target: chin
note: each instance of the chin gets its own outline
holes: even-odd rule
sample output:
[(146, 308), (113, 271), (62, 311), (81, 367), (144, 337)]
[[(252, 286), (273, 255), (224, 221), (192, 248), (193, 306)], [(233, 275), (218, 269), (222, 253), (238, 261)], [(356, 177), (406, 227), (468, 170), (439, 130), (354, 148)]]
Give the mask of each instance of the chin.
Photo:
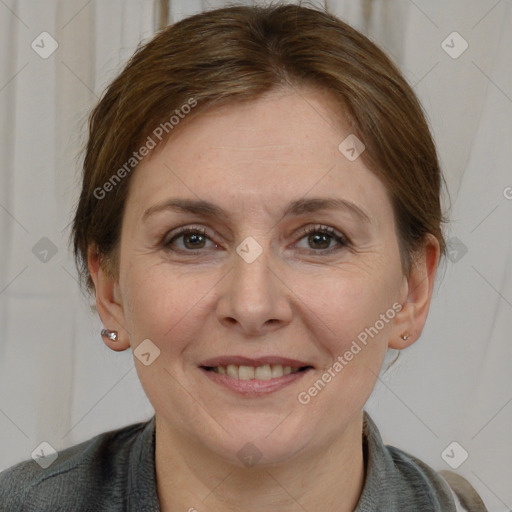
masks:
[[(214, 452), (230, 464), (242, 467), (252, 467), (258, 464), (258, 467), (273, 466), (284, 463), (295, 457), (309, 446), (313, 438), (318, 438), (317, 431), (312, 425), (308, 428), (303, 422), (299, 423), (290, 418), (294, 415), (262, 414), (246, 414), (222, 425), (227, 430), (216, 428), (218, 436), (209, 436), (201, 441)], [(217, 442), (211, 445), (213, 437), (217, 437)]]

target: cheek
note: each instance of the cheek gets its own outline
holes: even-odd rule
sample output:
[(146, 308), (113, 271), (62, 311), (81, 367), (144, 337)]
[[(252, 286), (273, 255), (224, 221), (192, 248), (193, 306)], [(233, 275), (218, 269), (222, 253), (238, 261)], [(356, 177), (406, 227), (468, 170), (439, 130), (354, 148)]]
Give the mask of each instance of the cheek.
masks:
[[(303, 383), (302, 394), (297, 397), (299, 403), (312, 405), (314, 411), (324, 415), (325, 406), (336, 413), (336, 419), (332, 421), (334, 430), (345, 422), (350, 411), (361, 409), (373, 390), (385, 356), (392, 323), (396, 315), (392, 292), (396, 284), (391, 278), (357, 271), (340, 273), (323, 281), (323, 286), (308, 295), (302, 290), (303, 296), (308, 298), (306, 304), (311, 308), (308, 317), (313, 323), (309, 328), (315, 339), (316, 344), (324, 354), (323, 363), (321, 370)], [(316, 283), (322, 284), (322, 280), (316, 279)]]
[(352, 268), (334, 271), (331, 267), (328, 272), (322, 271), (314, 275), (295, 277), (294, 291), (304, 305), (304, 314), (315, 326), (314, 331), (318, 333), (325, 345), (328, 339), (329, 351), (338, 353), (347, 350), (353, 340), (359, 339), (364, 341), (364, 335), (370, 328), (375, 338), (378, 333), (383, 338), (390, 329), (395, 312), (392, 308), (400, 280), (396, 270), (390, 268), (386, 269)]
[(195, 332), (201, 324), (197, 319), (207, 301), (208, 291), (213, 289), (216, 279), (212, 276), (202, 275), (201, 280), (196, 276), (173, 272), (164, 263), (137, 268), (135, 264), (130, 267), (125, 275), (126, 279), (124, 292), (129, 298), (130, 308), (125, 318), (127, 326), (132, 334), (132, 344), (136, 345), (145, 338), (149, 338), (162, 349), (168, 350), (171, 345), (173, 352), (182, 350), (179, 340), (184, 340)]

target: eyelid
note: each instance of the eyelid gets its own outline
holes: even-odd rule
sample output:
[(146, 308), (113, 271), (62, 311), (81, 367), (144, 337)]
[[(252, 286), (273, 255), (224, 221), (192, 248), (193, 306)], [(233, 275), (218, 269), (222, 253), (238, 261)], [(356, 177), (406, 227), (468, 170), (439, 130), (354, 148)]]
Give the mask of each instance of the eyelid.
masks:
[[(337, 242), (337, 246), (326, 249), (314, 250), (316, 249), (302, 249), (313, 253), (326, 254), (332, 252), (351, 246), (351, 243), (347, 236), (330, 226), (319, 224), (302, 227), (292, 236), (300, 238), (294, 244), (298, 243), (306, 236), (312, 233), (324, 233), (330, 236)], [(172, 241), (190, 233), (199, 233), (215, 245), (215, 249), (219, 247), (209, 232), (204, 226), (196, 225), (187, 225), (175, 229), (165, 236), (162, 241), (162, 245), (165, 249), (176, 252), (184, 252), (193, 255), (199, 253), (204, 252), (204, 248), (200, 248), (196, 250), (173, 249), (169, 248)]]
[(351, 242), (347, 236), (330, 226), (319, 224), (312, 226), (311, 225), (300, 229), (295, 236), (300, 238), (295, 244), (299, 243), (304, 237), (312, 233), (322, 233), (328, 235), (338, 243), (335, 246), (327, 249), (316, 250), (312, 249), (304, 249), (311, 253), (327, 254), (338, 251), (344, 248), (351, 248)]
[(169, 245), (171, 241), (183, 235), (190, 233), (200, 233), (214, 243), (212, 239), (212, 235), (206, 227), (202, 226), (189, 225), (185, 226), (182, 226), (175, 229), (165, 235), (161, 243), (165, 246)]
[(349, 244), (350, 242), (347, 236), (330, 226), (325, 225), (321, 224), (317, 224), (313, 226), (307, 226), (300, 229), (296, 236), (301, 235), (306, 235), (312, 233), (319, 232), (323, 232), (328, 234), (343, 241), (345, 244)]

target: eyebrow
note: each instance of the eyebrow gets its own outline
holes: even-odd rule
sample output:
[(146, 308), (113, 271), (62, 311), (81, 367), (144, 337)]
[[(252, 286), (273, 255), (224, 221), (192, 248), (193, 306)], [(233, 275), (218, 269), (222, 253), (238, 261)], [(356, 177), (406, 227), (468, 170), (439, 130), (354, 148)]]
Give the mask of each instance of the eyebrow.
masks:
[[(337, 198), (314, 198), (306, 199), (302, 198), (294, 201), (289, 204), (283, 212), (283, 217), (290, 215), (297, 216), (307, 213), (312, 213), (324, 210), (343, 210), (353, 214), (361, 221), (366, 224), (370, 224), (371, 220), (369, 215), (357, 205), (350, 201)], [(217, 205), (208, 201), (202, 200), (180, 199), (171, 199), (148, 208), (143, 214), (142, 219), (144, 222), (149, 217), (157, 212), (168, 210), (180, 213), (191, 213), (219, 219), (223, 220), (227, 220), (229, 216), (227, 212)]]

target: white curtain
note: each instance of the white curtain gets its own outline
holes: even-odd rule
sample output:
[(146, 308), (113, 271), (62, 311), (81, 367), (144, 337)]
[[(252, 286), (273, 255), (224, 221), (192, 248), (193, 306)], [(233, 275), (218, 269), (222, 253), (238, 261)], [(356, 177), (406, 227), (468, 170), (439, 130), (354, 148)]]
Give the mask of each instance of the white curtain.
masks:
[[(512, 4), (504, 0), (328, 0), (321, 4), (367, 34), (393, 57), (420, 96), (434, 132), (451, 197), (450, 257), (439, 279), (429, 319), (420, 340), (402, 354), (398, 363), (381, 379), (367, 406), (386, 441), (419, 457), (436, 469), (450, 469), (441, 454), (455, 440), (469, 456), (457, 471), (472, 482), (492, 512), (512, 511), (512, 371), (512, 171), (512, 68), (510, 58), (512, 43)], [(154, 413), (140, 386), (130, 353), (111, 353), (99, 339), (101, 324), (79, 292), (74, 265), (68, 248), (69, 224), (79, 190), (79, 152), (85, 139), (86, 115), (110, 80), (118, 73), (139, 42), (152, 36), (158, 19), (157, 0), (3, 0), (0, 4), (0, 300), (0, 471), (25, 458), (44, 440), (59, 450), (99, 433), (149, 418)], [(223, 1), (171, 0), (169, 22), (228, 2)], [(59, 44), (53, 55), (41, 58), (52, 49), (52, 38)]]

